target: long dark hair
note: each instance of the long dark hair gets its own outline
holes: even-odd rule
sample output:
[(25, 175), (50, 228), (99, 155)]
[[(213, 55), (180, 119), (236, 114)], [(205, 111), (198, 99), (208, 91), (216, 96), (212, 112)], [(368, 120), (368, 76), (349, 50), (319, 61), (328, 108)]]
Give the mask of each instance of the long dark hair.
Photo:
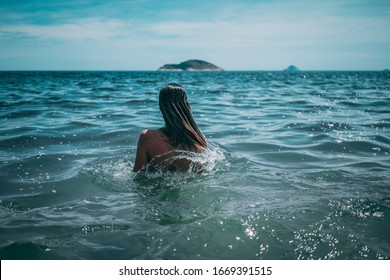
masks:
[(163, 130), (173, 146), (181, 145), (189, 149), (195, 149), (198, 151), (202, 150), (207, 147), (207, 142), (193, 118), (191, 109), (188, 103), (186, 93), (183, 87), (175, 83), (171, 83), (160, 89), (159, 100), (159, 106), (165, 122), (165, 126)]

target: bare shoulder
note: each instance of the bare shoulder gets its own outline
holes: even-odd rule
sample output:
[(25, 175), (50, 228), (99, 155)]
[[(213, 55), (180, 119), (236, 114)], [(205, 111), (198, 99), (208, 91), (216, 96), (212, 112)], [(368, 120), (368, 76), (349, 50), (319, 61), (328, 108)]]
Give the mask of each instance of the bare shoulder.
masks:
[(138, 141), (139, 146), (140, 144), (143, 145), (146, 143), (148, 136), (149, 138), (148, 133), (148, 129), (144, 130), (140, 133)]
[(141, 132), (140, 137), (144, 139), (144, 140), (148, 140), (153, 139), (159, 135), (158, 130), (154, 130), (146, 129)]
[(138, 171), (142, 169), (146, 164), (150, 162), (157, 157), (163, 155), (172, 150), (171, 146), (169, 145), (168, 140), (164, 133), (163, 133), (161, 129), (154, 130), (150, 130), (146, 129), (141, 132), (138, 143), (137, 150), (136, 162), (133, 170)]
[(140, 134), (139, 138), (141, 139), (139, 140), (145, 139), (150, 136), (148, 135), (150, 134), (148, 129), (143, 130)]
[(146, 129), (142, 131), (140, 135), (140, 141), (141, 141), (146, 144), (147, 143), (164, 142), (166, 141), (165, 136), (162, 132), (161, 129), (152, 130), (150, 129)]

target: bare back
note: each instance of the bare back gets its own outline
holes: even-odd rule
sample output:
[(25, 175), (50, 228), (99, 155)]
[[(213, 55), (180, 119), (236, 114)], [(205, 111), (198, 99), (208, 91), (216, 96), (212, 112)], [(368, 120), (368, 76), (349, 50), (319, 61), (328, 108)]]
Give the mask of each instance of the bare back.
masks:
[(145, 169), (146, 167), (156, 169), (160, 169), (164, 171), (188, 171), (191, 161), (180, 156), (183, 150), (183, 147), (175, 147), (170, 144), (167, 136), (163, 132), (161, 128), (156, 130), (143, 130), (139, 138), (135, 164), (133, 170), (136, 172)]

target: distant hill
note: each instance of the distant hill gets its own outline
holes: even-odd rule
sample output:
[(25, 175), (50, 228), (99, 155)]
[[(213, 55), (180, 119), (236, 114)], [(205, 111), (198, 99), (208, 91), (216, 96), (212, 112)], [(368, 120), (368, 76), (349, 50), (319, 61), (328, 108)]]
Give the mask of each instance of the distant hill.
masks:
[(202, 60), (192, 59), (180, 63), (178, 64), (166, 64), (156, 70), (160, 71), (223, 71), (223, 69), (211, 63)]
[(297, 67), (293, 65), (291, 65), (285, 69), (283, 70), (286, 71), (299, 71), (301, 70)]

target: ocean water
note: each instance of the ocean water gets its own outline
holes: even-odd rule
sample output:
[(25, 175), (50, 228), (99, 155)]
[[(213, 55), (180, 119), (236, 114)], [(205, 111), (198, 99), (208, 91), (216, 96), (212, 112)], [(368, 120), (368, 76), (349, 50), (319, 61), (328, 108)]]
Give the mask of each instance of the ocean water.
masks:
[[(390, 259), (390, 72), (217, 72), (0, 72), (0, 255), (2, 259)], [(162, 127), (163, 120), (158, 108), (158, 93), (161, 86), (171, 82), (179, 83), (186, 89), (195, 119), (210, 144), (210, 151), (201, 159), (207, 163), (206, 171), (200, 174), (188, 173), (156, 173), (136, 174), (132, 173), (138, 136), (143, 129)]]

